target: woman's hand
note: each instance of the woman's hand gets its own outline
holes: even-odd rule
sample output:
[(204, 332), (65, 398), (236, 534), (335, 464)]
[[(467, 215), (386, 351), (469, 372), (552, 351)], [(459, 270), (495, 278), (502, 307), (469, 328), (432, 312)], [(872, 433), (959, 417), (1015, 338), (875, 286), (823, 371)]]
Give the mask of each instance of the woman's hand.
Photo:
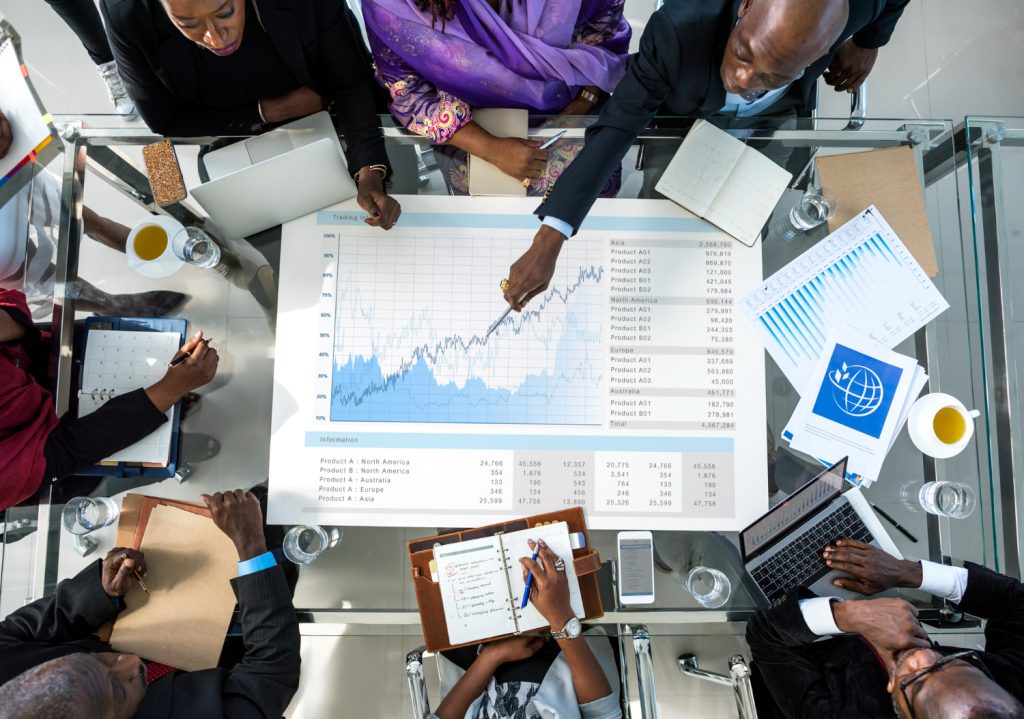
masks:
[(488, 153), (482, 158), (496, 166), (504, 173), (523, 181), (541, 177), (545, 172), (547, 165), (548, 151), (538, 149), (542, 141), (517, 138), (493, 138)]
[(545, 643), (547, 636), (536, 636), (522, 635), (488, 643), (480, 653), (481, 658), (493, 662), (495, 666), (511, 662), (527, 659), (534, 655)]
[(183, 345), (176, 356), (189, 352), (189, 357), (182, 363), (167, 369), (163, 378), (145, 390), (148, 397), (158, 411), (165, 412), (186, 394), (210, 382), (216, 374), (219, 363), (218, 351), (210, 347), (200, 330)]
[(312, 89), (305, 87), (301, 87), (286, 94), (261, 100), (259, 106), (263, 119), (269, 124), (278, 123), (293, 119), (305, 117), (328, 108), (330, 103)]
[(390, 230), (397, 221), (401, 213), (401, 208), (399, 203), (388, 195), (384, 189), (382, 175), (377, 171), (364, 166), (358, 173), (358, 192), (357, 201), (361, 208), (367, 212), (369, 216), (364, 220), (368, 225), (381, 227), (385, 230)]
[(529, 572), (533, 571), (533, 579), (530, 596), (530, 601), (548, 622), (553, 630), (561, 630), (575, 615), (570, 603), (570, 596), (565, 564), (565, 560), (560, 559), (541, 539), (539, 546), (533, 540), (529, 540), (530, 549), (538, 552), (539, 562), (527, 557), (520, 558), (523, 569), (524, 582)]

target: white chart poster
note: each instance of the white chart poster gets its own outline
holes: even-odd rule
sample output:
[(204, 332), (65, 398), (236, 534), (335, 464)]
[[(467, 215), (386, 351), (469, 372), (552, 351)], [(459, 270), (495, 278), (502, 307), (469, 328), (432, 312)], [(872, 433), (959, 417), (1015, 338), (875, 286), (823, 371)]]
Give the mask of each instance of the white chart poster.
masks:
[(551, 286), (486, 338), (487, 329), (506, 307), (498, 286), (536, 231), (535, 198), (402, 197), (403, 215), (390, 233), (366, 226), (354, 200), (292, 222), (283, 230), (273, 404), (269, 517), (271, 523), (314, 522), (327, 525), (470, 526), (582, 505), (592, 529), (734, 530), (767, 508), (764, 352), (751, 327), (736, 318), (736, 300), (761, 282), (761, 249), (745, 247), (668, 201), (599, 200), (581, 231), (564, 245)]

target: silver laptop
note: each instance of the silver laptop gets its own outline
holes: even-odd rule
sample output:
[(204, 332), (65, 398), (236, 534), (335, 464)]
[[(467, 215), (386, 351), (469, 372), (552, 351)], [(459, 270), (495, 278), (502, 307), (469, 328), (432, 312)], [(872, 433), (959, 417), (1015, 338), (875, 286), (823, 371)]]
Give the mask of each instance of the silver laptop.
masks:
[(769, 602), (779, 602), (793, 587), (804, 586), (819, 595), (855, 597), (856, 593), (832, 585), (832, 579), (846, 575), (828, 568), (821, 555), (825, 547), (839, 539), (854, 539), (878, 547), (897, 558), (903, 557), (859, 489), (845, 482), (847, 457), (817, 476), (746, 528), (740, 534), (741, 552), (746, 570)]
[(328, 112), (320, 112), (256, 137), (241, 141), (207, 154), (203, 159), (211, 180), (192, 189), (192, 194), (228, 238), (236, 240), (356, 196), (358, 188), (349, 173), (338, 137)]

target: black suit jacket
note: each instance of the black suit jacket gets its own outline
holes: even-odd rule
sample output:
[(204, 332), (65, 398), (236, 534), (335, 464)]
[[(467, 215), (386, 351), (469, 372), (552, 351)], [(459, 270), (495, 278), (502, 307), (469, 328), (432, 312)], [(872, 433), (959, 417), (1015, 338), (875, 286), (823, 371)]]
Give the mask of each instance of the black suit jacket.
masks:
[[(860, 637), (844, 636), (822, 641), (808, 629), (799, 610), (798, 599), (812, 595), (795, 591), (779, 606), (760, 611), (748, 623), (746, 639), (751, 649), (753, 662), (782, 714), (788, 718), (876, 719), (894, 716), (886, 686), (888, 677), (870, 646)], [(986, 650), (978, 653), (998, 684), (1024, 702), (1024, 586), (1019, 581), (967, 562), (969, 576), (966, 590), (959, 607), (963, 612), (988, 620), (985, 631)]]
[[(293, 78), (334, 102), (333, 109), (346, 139), (349, 166), (353, 172), (369, 164), (389, 165), (377, 116), (382, 93), (374, 78), (369, 54), (358, 33), (356, 20), (340, 0), (254, 0), (247, 8), (246, 24), (260, 22)], [(262, 133), (263, 128), (255, 101), (230, 108), (211, 108), (200, 105), (197, 83), (199, 70), (188, 51), (190, 42), (173, 26), (158, 0), (102, 0), (100, 5), (119, 72), (142, 118), (153, 131), (166, 136), (189, 137)]]
[[(288, 587), (281, 568), (275, 567), (231, 580), (240, 608), (245, 656), (235, 667), (176, 673), (163, 677), (149, 686), (135, 717), (194, 719), (198, 717), (281, 717), (298, 686), (300, 659), (298, 626)], [(55, 593), (14, 612), (0, 624), (0, 684), (45, 661), (77, 652), (111, 651), (110, 647), (93, 636), (94, 631), (118, 614), (120, 606), (104, 593), (100, 578), (100, 562), (95, 562), (73, 578), (58, 583)]]
[[(542, 217), (549, 215), (567, 222), (578, 230), (605, 183), (637, 137), (657, 114), (702, 117), (713, 115), (724, 105), (726, 91), (721, 81), (720, 68), (728, 38), (736, 19), (740, 0), (666, 0), (665, 4), (652, 15), (641, 38), (638, 52), (630, 57), (625, 75), (602, 110), (597, 122), (587, 130), (584, 149), (558, 179), (550, 195), (535, 212)], [(838, 46), (851, 37), (860, 47), (877, 48), (887, 42), (908, 0), (850, 0), (849, 20), (839, 39), (829, 52), (810, 66), (791, 90), (799, 94), (801, 112), (813, 109), (816, 97), (816, 82), (829, 64)]]

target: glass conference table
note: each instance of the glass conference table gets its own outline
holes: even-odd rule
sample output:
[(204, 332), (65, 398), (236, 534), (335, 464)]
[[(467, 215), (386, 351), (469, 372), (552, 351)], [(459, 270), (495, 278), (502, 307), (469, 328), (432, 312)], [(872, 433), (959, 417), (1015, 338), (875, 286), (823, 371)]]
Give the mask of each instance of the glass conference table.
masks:
[[(59, 414), (68, 408), (72, 392), (74, 319), (86, 316), (78, 308), (82, 280), (113, 296), (164, 288), (187, 293), (192, 298), (179, 313), (215, 339), (222, 358), (218, 378), (199, 392), (207, 397), (184, 427), (183, 458), (191, 473), (185, 481), (167, 479), (151, 484), (108, 479), (92, 490), (93, 495), (119, 497), (127, 491), (196, 501), (200, 493), (251, 486), (267, 479), (275, 328), (274, 296), (262, 268), (277, 248), (255, 242), (225, 243), (239, 261), (227, 276), (186, 266), (167, 279), (148, 280), (129, 269), (124, 256), (83, 236), (83, 205), (129, 227), (149, 212), (169, 213), (187, 225), (205, 221), (200, 207), (189, 200), (163, 209), (155, 207), (141, 161), (141, 147), (159, 139), (143, 127), (109, 116), (60, 116), (54, 119), (66, 143), (63, 156), (50, 164), (62, 204), (54, 235), (56, 275), (52, 309), (55, 357), (55, 399)], [(865, 491), (868, 499), (906, 530), (885, 526), (905, 556), (957, 563), (968, 560), (1003, 569), (1004, 538), (1017, 532), (1005, 526), (998, 484), (994, 480), (985, 354), (998, 339), (983, 331), (985, 306), (979, 306), (978, 250), (973, 233), (960, 231), (965, 208), (952, 122), (939, 120), (866, 120), (856, 129), (845, 119), (761, 119), (736, 131), (797, 176), (776, 209), (771, 223), (788, 214), (816, 173), (811, 157), (902, 146), (911, 149), (922, 186), (938, 263), (935, 282), (951, 308), (894, 349), (917, 359), (931, 378), (924, 391), (944, 391), (981, 410), (974, 440), (955, 458), (938, 462), (922, 455), (902, 430), (886, 461), (881, 478)], [(404, 543), (433, 533), (430, 528), (344, 527), (344, 540), (302, 571), (294, 600), (306, 634), (417, 633), (419, 621)], [(631, 609), (616, 605), (614, 560), (605, 569), (608, 589), (602, 624), (628, 637), (644, 625), (651, 635), (688, 633), (705, 623), (729, 624), (737, 634), (758, 604), (743, 577), (735, 533), (656, 532), (656, 602)], [(39, 493), (37, 505), (7, 511), (0, 579), (0, 602), (4, 613), (47, 592), (112, 546), (113, 528), (92, 533), (98, 547), (85, 558), (75, 551), (70, 535), (60, 530), (61, 493), (48, 486)], [(785, 448), (780, 434), (800, 398), (772, 359), (765, 356), (768, 438), (765, 458), (772, 479), (770, 502), (774, 505), (795, 489), (815, 465)], [(384, 118), (385, 133), (397, 170), (395, 193), (448, 194), (430, 147)], [(637, 145), (624, 158), (621, 197), (635, 198), (656, 180), (656, 149), (673, 146), (685, 132), (682, 118), (661, 118), (644, 134), (644, 169), (638, 169)], [(969, 518), (949, 521), (924, 513), (910, 495), (923, 482), (947, 479), (969, 483), (978, 495), (978, 507)], [(700, 607), (683, 586), (686, 573), (696, 563), (719, 568), (731, 578), (733, 589), (729, 603), (714, 611)], [(761, 249), (766, 278), (828, 234), (820, 227), (789, 241), (770, 232)], [(962, 619), (939, 601), (912, 590), (900, 591), (933, 623), (956, 622)], [(174, 141), (188, 186), (197, 184), (197, 148), (209, 139)], [(580, 138), (592, 118), (555, 118), (533, 132), (542, 138), (565, 126), (570, 138)], [(616, 559), (616, 531), (594, 531), (591, 536), (603, 560)]]

